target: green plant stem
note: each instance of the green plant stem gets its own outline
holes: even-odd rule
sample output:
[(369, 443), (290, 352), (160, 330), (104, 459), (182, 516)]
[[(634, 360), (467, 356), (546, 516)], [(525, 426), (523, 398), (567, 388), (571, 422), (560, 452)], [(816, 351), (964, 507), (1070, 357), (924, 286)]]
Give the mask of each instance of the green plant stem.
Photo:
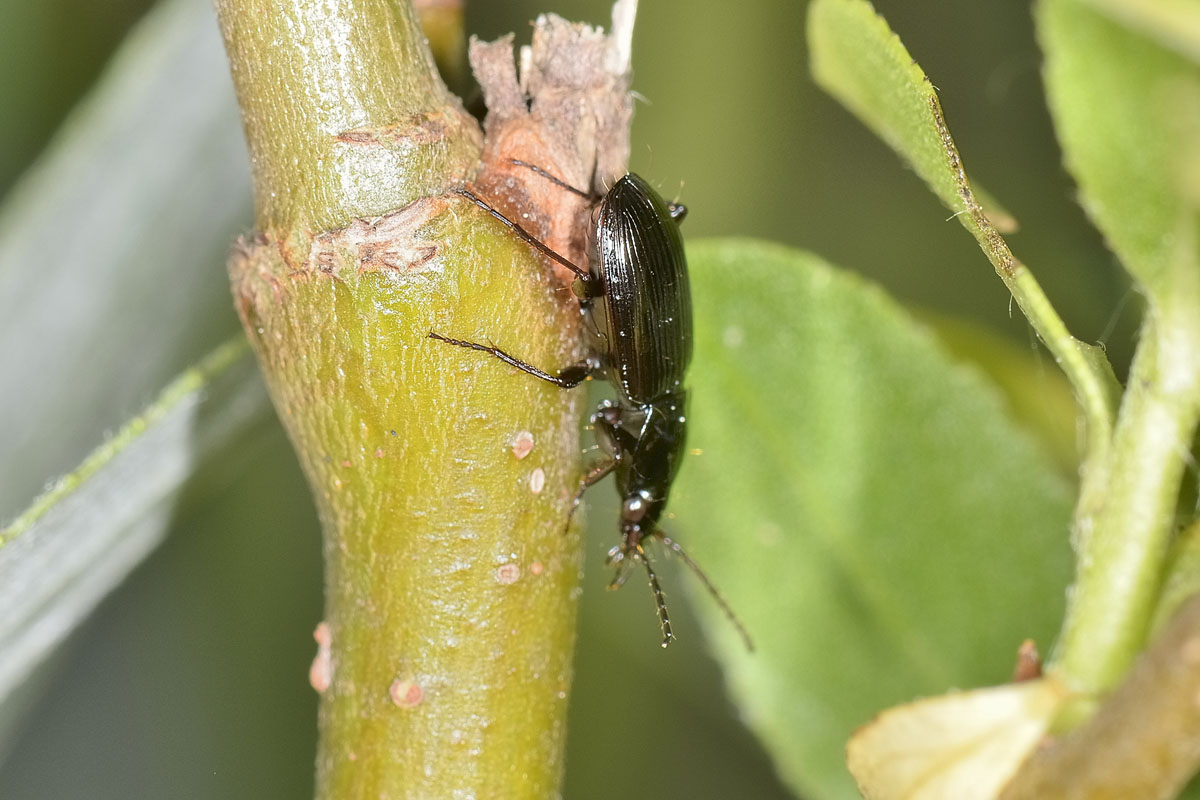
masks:
[[(1109, 448), (1120, 388), (1110, 364), (1100, 348), (1080, 341), (1071, 334), (1034, 277), (1025, 266), (1015, 261), (1014, 272), (1004, 280), (1018, 305), (1071, 383), (1086, 424), (1087, 433), (1081, 463), (1085, 466), (1102, 462)], [(1004, 244), (1002, 255), (1013, 258)]]
[[(1077, 574), (1057, 652), (1050, 666), (1068, 686), (1085, 695), (1084, 706), (1115, 686), (1145, 643), (1167, 576), (1167, 563), (1184, 468), (1189, 459), (1200, 411), (1200, 235), (1196, 172), (1200, 86), (1195, 66), (1077, 0), (1041, 0), (1036, 9), (1039, 38), (1046, 53), (1045, 79), (1048, 99), (1068, 169), (1080, 187), (1081, 202), (1146, 299), (1146, 317), (1107, 455), (1083, 464), (1081, 491), (1072, 531), (1077, 555)], [(1061, 723), (1070, 724), (1078, 709), (1071, 709)]]
[(1085, 475), (1074, 530), (1078, 574), (1058, 650), (1050, 667), (1074, 690), (1091, 695), (1108, 690), (1121, 679), (1144, 642), (1159, 589), (1175, 517), (1176, 502), (1184, 467), (1200, 416), (1200, 337), (1190, 291), (1150, 311), (1113, 436), (1109, 459)]
[(357, 217), (375, 216), (444, 190), (449, 177), (462, 177), (475, 167), (481, 143), (475, 126), (440, 80), (410, 3), (376, 0), (330, 3), (317, 0), (217, 0), (216, 4), (252, 157), (258, 229), (301, 237), (340, 227)]
[[(317, 763), (317, 798), (547, 797), (556, 794), (561, 775), (581, 563), (579, 536), (562, 528), (578, 478), (578, 424), (584, 392), (563, 392), (477, 353), (431, 340), (430, 331), (478, 341), (493, 337), (532, 363), (552, 368), (578, 360), (577, 309), (533, 250), (475, 205), (447, 191), (478, 169), (479, 132), (441, 85), (409, 4), (381, 0), (295, 1), (219, 0), (218, 5), (255, 168), (260, 232), (236, 247), (229, 268), (239, 313), (316, 499), (324, 534), (326, 613), (310, 678), (321, 695)], [(533, 451), (513, 449), (531, 436)]]
[[(243, 319), (316, 499), (324, 533), (326, 612), (330, 654), (314, 665), (314, 686), (321, 691), (317, 797), (451, 797), (462, 791), (481, 797), (541, 798), (553, 794), (560, 779), (580, 571), (579, 536), (562, 531), (578, 471), (581, 392), (564, 392), (474, 353), (430, 340), (430, 329), (483, 340), (496, 331), (534, 363), (552, 365), (570, 362), (574, 342), (549, 328), (572, 330), (545, 274), (522, 243), (469, 202), (430, 200), (373, 224), (418, 230), (410, 239), (390, 235), (386, 246), (417, 254), (417, 261), (391, 266), (379, 257), (376, 243), (355, 238), (366, 223), (317, 242), (320, 254), (294, 273), (269, 243), (241, 250), (230, 265)], [(534, 451), (519, 459), (512, 448), (522, 430), (532, 434)]]
[(1193, 519), (1189, 525), (1175, 537), (1168, 560), (1165, 577), (1153, 616), (1150, 631), (1150, 637), (1157, 635), (1185, 602), (1194, 595), (1200, 593), (1200, 519)]
[[(932, 120), (954, 183), (954, 192), (941, 191), (942, 199), (951, 209), (962, 208), (958, 216), (962, 224), (975, 238), (1031, 325), (1045, 344), (1072, 385), (1086, 424), (1086, 436), (1082, 465), (1085, 471), (1104, 460), (1107, 453), (1120, 390), (1111, 366), (1101, 348), (1084, 343), (1072, 336), (1032, 273), (1013, 254), (975, 197), (958, 152), (945, 121), (937, 96), (930, 88), (927, 100)], [(929, 181), (936, 190), (938, 183)]]

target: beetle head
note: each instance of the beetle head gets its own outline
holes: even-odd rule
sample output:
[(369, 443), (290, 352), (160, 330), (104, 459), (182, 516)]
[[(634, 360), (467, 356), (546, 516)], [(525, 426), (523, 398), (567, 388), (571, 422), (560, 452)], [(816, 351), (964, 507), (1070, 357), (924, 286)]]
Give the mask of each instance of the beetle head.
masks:
[(656, 498), (647, 489), (633, 490), (625, 496), (621, 507), (620, 522), (623, 542), (626, 548), (634, 548), (644, 539), (655, 532), (657, 521), (665, 508), (665, 500)]

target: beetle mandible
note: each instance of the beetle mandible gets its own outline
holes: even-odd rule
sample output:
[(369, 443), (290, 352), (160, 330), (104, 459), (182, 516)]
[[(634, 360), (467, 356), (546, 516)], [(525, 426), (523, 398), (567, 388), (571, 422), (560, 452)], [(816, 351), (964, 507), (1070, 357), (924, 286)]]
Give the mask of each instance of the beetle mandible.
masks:
[(485, 352), (520, 370), (565, 389), (573, 388), (591, 376), (602, 376), (617, 389), (617, 399), (602, 401), (590, 421), (605, 459), (585, 472), (573, 501), (572, 516), (587, 488), (613, 472), (622, 502), (620, 514), (621, 543), (610, 549), (607, 560), (618, 568), (608, 588), (617, 589), (626, 582), (633, 561), (644, 564), (654, 596), (665, 648), (674, 638), (663, 591), (643, 544), (648, 537), (657, 538), (694, 571), (752, 650), (748, 634), (719, 591), (680, 545), (658, 527), (685, 449), (687, 393), (682, 384), (692, 353), (692, 313), (687, 267), (679, 224), (686, 215), (686, 206), (666, 202), (642, 177), (627, 172), (601, 197), (577, 189), (536, 166), (514, 158), (513, 162), (594, 203), (593, 220), (589, 233), (587, 271), (563, 257), (465, 187), (455, 190), (510, 228), (521, 240), (575, 273), (582, 311), (591, 318), (600, 350), (552, 375), (492, 345), (454, 339), (430, 331), (429, 337), (457, 346)]

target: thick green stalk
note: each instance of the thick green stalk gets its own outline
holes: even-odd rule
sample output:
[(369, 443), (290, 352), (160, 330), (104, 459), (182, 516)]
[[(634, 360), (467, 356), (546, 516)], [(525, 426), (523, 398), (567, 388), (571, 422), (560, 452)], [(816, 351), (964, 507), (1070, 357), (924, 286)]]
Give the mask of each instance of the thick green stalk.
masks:
[(258, 227), (265, 232), (285, 232), (296, 237), (341, 227), (356, 217), (376, 216), (442, 190), (450, 178), (459, 178), (474, 169), (481, 144), (477, 128), (440, 80), (409, 3), (384, 0), (358, 0), (333, 3), (316, 0), (217, 0), (217, 8), (252, 158)]
[[(633, 5), (625, 0), (622, 36), (600, 37), (552, 17), (539, 20), (528, 81), (518, 84), (510, 43), (472, 48), (472, 59), (489, 104), (487, 153), (480, 163), (480, 132), (440, 83), (410, 7), (387, 0), (217, 0), (255, 169), (260, 232), (237, 246), (229, 265), (238, 310), (316, 499), (324, 531), (326, 613), (309, 679), (321, 694), (317, 798), (546, 797), (556, 793), (561, 774), (581, 562), (579, 536), (563, 529), (579, 476), (578, 425), (585, 393), (561, 391), (480, 353), (432, 340), (430, 332), (473, 341), (494, 340), (529, 362), (552, 370), (580, 359), (579, 313), (569, 289), (536, 252), (475, 204), (448, 190), (466, 181), (553, 248), (577, 260), (586, 203), (511, 162), (514, 157), (537, 163), (577, 185), (623, 167), (628, 148), (628, 45)], [(545, 94), (526, 97), (519, 85), (544, 88)]]
[(563, 392), (477, 354), (428, 339), (430, 329), (479, 340), (493, 333), (535, 363), (553, 365), (571, 361), (573, 343), (553, 330), (571, 330), (566, 309), (553, 296), (550, 277), (522, 244), (465, 200), (426, 199), (375, 223), (361, 223), (316, 242), (317, 255), (294, 272), (270, 245), (251, 245), (235, 254), (231, 267), (241, 314), (316, 498), (324, 530), (326, 616), (319, 638), (330, 646), (312, 667), (313, 686), (321, 691), (318, 798), (393, 797), (547, 797), (559, 781), (581, 562), (577, 534), (562, 531), (578, 471), (578, 422), (583, 394)]

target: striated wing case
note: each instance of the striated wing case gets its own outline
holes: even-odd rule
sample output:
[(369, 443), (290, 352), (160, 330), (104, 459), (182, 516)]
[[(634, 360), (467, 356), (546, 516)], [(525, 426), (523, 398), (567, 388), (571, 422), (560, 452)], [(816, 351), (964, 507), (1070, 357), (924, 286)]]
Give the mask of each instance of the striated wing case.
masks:
[(615, 381), (629, 400), (642, 405), (680, 387), (692, 353), (692, 327), (690, 290), (681, 235), (665, 201), (641, 177), (629, 173), (618, 181), (606, 196), (596, 223), (595, 244), (606, 295), (607, 314), (606, 327)]

